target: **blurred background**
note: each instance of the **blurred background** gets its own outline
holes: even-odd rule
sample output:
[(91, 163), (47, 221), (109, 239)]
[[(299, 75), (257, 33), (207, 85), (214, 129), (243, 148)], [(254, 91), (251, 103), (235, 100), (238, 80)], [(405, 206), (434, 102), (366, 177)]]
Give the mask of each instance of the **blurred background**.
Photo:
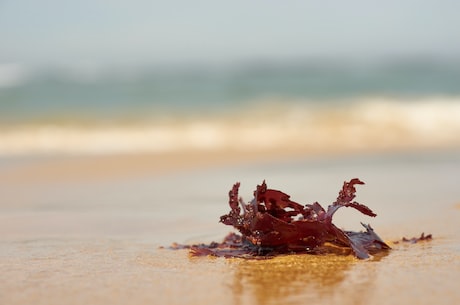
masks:
[[(90, 304), (161, 303), (213, 304), (214, 296), (237, 303), (282, 303), (310, 300), (319, 304), (340, 300), (342, 304), (376, 303), (453, 304), (460, 299), (458, 287), (460, 187), (460, 0), (319, 1), (299, 0), (170, 0), (166, 1), (148, 0), (0, 0), (0, 275), (0, 304), (51, 304), (61, 299)], [(313, 269), (300, 260), (248, 269), (244, 261), (230, 263), (213, 260), (184, 260), (186, 254), (157, 249), (175, 242), (190, 244), (221, 240), (232, 228), (217, 222), (228, 210), (227, 193), (235, 181), (241, 181), (240, 195), (249, 202), (256, 186), (266, 179), (268, 187), (282, 190), (302, 205), (317, 201), (324, 207), (334, 201), (343, 182), (357, 176), (368, 184), (359, 187), (357, 201), (368, 206), (380, 216), (373, 220), (347, 208), (334, 215), (334, 223), (349, 230), (361, 230), (360, 221), (371, 224), (385, 241), (431, 233), (434, 237), (433, 243), (401, 248), (372, 266), (339, 260)], [(267, 295), (263, 270), (271, 269), (284, 284)], [(330, 268), (340, 275), (331, 285)]]
[(2, 0), (0, 7), (0, 156), (89, 155), (188, 152), (296, 151), (302, 154), (415, 150), (449, 150), (460, 146), (460, 35), (459, 2), (451, 0), (431, 1), (386, 1), (377, 5), (364, 0), (340, 1), (189, 1), (106, 1), (102, 0), (60, 1), (14, 1)]

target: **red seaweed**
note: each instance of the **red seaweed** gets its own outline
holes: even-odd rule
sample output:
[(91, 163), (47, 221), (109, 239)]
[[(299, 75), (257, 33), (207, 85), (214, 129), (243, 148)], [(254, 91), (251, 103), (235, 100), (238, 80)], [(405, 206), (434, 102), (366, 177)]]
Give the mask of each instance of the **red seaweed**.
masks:
[[(403, 242), (413, 244), (417, 243), (421, 241), (428, 241), (432, 240), (432, 234), (427, 234), (426, 236), (423, 232), (420, 237), (415, 237), (409, 238), (403, 237), (401, 240), (401, 242)], [(400, 241), (395, 241), (392, 243), (397, 244), (400, 242)]]
[[(263, 258), (285, 253), (321, 253), (321, 249), (327, 245), (339, 248), (349, 248), (358, 259), (368, 259), (372, 253), (391, 249), (374, 231), (371, 226), (361, 223), (365, 230), (360, 232), (345, 231), (335, 226), (332, 222), (333, 215), (340, 207), (351, 207), (368, 216), (375, 217), (375, 213), (366, 206), (354, 201), (356, 190), (355, 185), (363, 185), (365, 183), (356, 178), (343, 184), (336, 201), (329, 205), (326, 211), (319, 203), (303, 205), (291, 200), (289, 195), (277, 190), (267, 188), (265, 181), (255, 189), (253, 201), (246, 203), (239, 197), (238, 192), (240, 183), (235, 183), (229, 193), (230, 212), (220, 217), (220, 222), (232, 226), (242, 234), (231, 233), (220, 243), (203, 244), (188, 246), (191, 255), (196, 256), (208, 255), (228, 257)], [(185, 247), (179, 245), (175, 247)]]

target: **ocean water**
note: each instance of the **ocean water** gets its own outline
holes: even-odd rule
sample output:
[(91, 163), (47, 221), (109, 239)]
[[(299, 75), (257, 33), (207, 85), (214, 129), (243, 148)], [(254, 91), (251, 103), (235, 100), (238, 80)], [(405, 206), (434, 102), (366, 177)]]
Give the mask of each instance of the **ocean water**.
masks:
[(0, 155), (49, 154), (96, 154), (181, 151), (186, 150), (257, 150), (283, 148), (322, 151), (334, 149), (357, 150), (387, 150), (410, 147), (431, 148), (460, 147), (460, 64), (428, 61), (404, 61), (377, 65), (338, 64), (324, 63), (266, 64), (219, 68), (194, 67), (169, 69), (164, 68), (120, 69), (45, 69), (30, 71), (16, 66), (0, 65)]

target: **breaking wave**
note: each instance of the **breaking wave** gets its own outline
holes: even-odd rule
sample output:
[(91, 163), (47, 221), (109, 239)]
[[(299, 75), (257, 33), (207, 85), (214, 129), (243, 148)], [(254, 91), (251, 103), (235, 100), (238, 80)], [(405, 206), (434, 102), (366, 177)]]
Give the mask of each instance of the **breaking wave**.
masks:
[(310, 152), (373, 151), (384, 151), (398, 149), (428, 148), (432, 149), (460, 147), (460, 98), (448, 98), (440, 97), (415, 100), (403, 100), (383, 98), (365, 98), (333, 106), (321, 106), (321, 103), (297, 103), (293, 100), (274, 103), (261, 102), (242, 107), (238, 112), (206, 114), (189, 117), (178, 117), (161, 120), (142, 120), (138, 122), (103, 124), (73, 124), (43, 123), (13, 125), (0, 127), (0, 156), (54, 154), (78, 154), (162, 153), (196, 151), (247, 151), (286, 150)]

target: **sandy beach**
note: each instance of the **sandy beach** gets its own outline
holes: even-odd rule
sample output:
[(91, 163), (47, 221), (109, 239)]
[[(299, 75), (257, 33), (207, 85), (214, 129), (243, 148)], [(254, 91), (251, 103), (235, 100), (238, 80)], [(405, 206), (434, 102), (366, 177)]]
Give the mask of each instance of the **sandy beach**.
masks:
[[(323, 304), (453, 304), (460, 300), (457, 284), (460, 272), (460, 228), (458, 224), (460, 195), (457, 176), (460, 169), (460, 159), (456, 152), (373, 154), (337, 156), (266, 155), (263, 159), (256, 155), (205, 154), (39, 158), (26, 158), (2, 161), (0, 175), (1, 286), (0, 299), (1, 304), (127, 304), (303, 304), (308, 301)], [(225, 259), (208, 257), (190, 258), (186, 250), (174, 251), (160, 247), (176, 243), (208, 242), (222, 239), (231, 228), (218, 223), (219, 216), (227, 212), (227, 191), (236, 180), (242, 181), (241, 194), (245, 200), (250, 200), (253, 188), (265, 178), (270, 187), (281, 189), (291, 195), (293, 199), (304, 204), (318, 201), (325, 206), (334, 200), (343, 181), (357, 176), (367, 183), (358, 189), (357, 200), (371, 207), (379, 215), (373, 220), (348, 210), (338, 212), (335, 223), (348, 229), (359, 229), (359, 221), (369, 222), (394, 250), (366, 261), (361, 261), (351, 256), (329, 255), (287, 255), (268, 260)], [(422, 232), (434, 234), (433, 241), (414, 244), (392, 243), (402, 237), (419, 236)]]
[[(363, 1), (334, 3), (315, 1), (280, 2), (233, 1), (228, 4), (212, 1), (175, 3), (170, 1), (0, 1), (0, 305), (141, 305), (286, 305), (290, 304), (327, 305), (460, 305), (460, 38), (460, 1), (419, 2), (390, 1), (369, 5)], [(262, 246), (257, 253), (271, 251), (266, 246), (309, 252), (253, 259), (192, 256), (186, 245), (219, 243), (235, 229), (221, 222), (233, 225)], [(262, 187), (255, 194), (266, 206), (242, 205), (240, 212), (231, 186), (241, 182), (238, 195), (251, 204), (255, 189), (265, 181), (268, 188), (288, 193), (293, 203), (280, 197), (276, 200)], [(386, 250), (366, 255), (371, 243)], [(432, 238), (414, 243), (402, 242), (431, 234)], [(322, 230), (306, 221), (319, 221)], [(352, 234), (367, 227), (367, 233)]]

